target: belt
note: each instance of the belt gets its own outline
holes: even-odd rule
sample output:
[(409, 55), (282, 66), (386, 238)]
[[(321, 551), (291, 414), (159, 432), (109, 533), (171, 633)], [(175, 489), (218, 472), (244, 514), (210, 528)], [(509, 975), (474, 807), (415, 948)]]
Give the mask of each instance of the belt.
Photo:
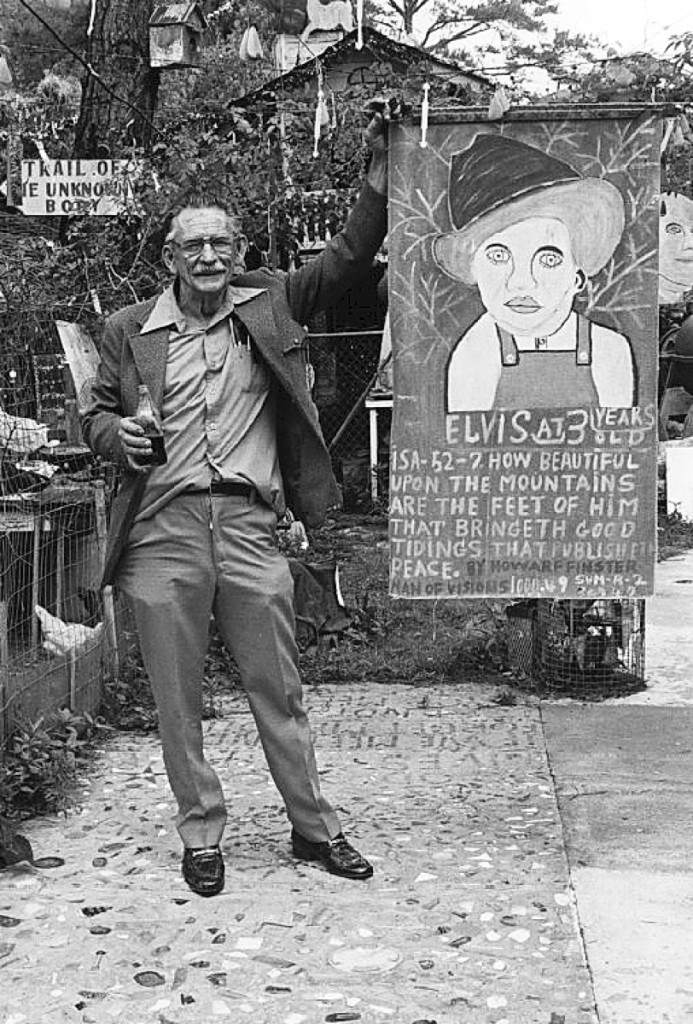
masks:
[(185, 493), (200, 493), (216, 495), (233, 496), (244, 497), (250, 500), (255, 497), (257, 492), (255, 486), (238, 481), (232, 481), (216, 480), (211, 482), (209, 486), (204, 488), (191, 488)]

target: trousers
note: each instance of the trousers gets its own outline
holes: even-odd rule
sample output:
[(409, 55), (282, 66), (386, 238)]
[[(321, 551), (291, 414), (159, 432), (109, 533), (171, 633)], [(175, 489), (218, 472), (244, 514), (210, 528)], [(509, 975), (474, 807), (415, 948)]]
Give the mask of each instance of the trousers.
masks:
[(287, 561), (276, 547), (276, 513), (254, 498), (198, 493), (179, 494), (152, 517), (133, 524), (116, 579), (131, 608), (139, 634), (142, 657), (157, 706), (163, 755), (170, 785), (178, 804), (176, 825), (184, 846), (194, 848), (218, 845), (228, 818), (220, 779), (204, 755), (202, 721), (202, 686), (211, 615), (238, 667), (271, 774), (284, 802), (290, 822), (300, 834), (313, 841), (331, 840), (342, 830), (336, 813), (321, 792), (309, 722), (303, 707), (293, 606), (293, 583)]

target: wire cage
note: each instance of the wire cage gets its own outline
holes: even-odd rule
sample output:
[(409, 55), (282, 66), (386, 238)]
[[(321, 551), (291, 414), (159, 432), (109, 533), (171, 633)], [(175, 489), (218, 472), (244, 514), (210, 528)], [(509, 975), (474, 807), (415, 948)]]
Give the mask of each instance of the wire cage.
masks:
[(536, 599), (513, 602), (506, 608), (508, 660), (511, 667), (547, 690), (562, 691), (567, 695), (590, 697), (618, 695), (643, 689), (645, 684), (645, 601), (641, 599), (617, 599), (554, 600)]
[(10, 737), (14, 721), (48, 715), (62, 707), (93, 713), (98, 706), (105, 668), (105, 616), (99, 584), (105, 526), (105, 482), (86, 470), (81, 481), (50, 483), (31, 490), (25, 486), (0, 496), (0, 745)]
[(61, 350), (51, 310), (26, 310), (21, 314), (0, 314), (0, 748), (10, 740), (16, 722), (48, 717), (63, 708), (94, 713), (98, 705), (105, 672), (112, 668), (112, 636), (108, 629), (100, 583), (108, 504), (114, 481), (113, 467), (97, 461), (81, 441), (71, 378)]
[(318, 409), (321, 426), (332, 457), (337, 477), (343, 488), (345, 507), (354, 509), (367, 500), (370, 494), (369, 479), (369, 416), (365, 401), (377, 375), (382, 337), (382, 330), (327, 333), (313, 333), (309, 336), (311, 363), (315, 374), (313, 396)]
[(364, 404), (365, 396), (377, 370), (382, 335), (381, 331), (328, 333), (309, 335), (311, 358), (316, 376), (313, 392), (326, 442), (331, 445), (335, 456), (341, 458), (362, 450), (369, 451), (368, 417)]

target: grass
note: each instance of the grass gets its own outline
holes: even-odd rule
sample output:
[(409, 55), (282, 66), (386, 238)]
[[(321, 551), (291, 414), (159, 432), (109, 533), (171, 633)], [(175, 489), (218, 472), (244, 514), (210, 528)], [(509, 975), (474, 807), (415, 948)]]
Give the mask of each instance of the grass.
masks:
[(334, 556), (338, 561), (341, 590), (351, 618), (351, 625), (334, 644), (322, 642), (305, 650), (301, 657), (302, 675), (306, 684), (364, 682), (418, 685), (451, 681), (451, 667), (457, 662), (461, 640), (466, 641), (470, 662), (485, 663), (487, 670), (494, 670), (494, 626), (500, 608), (494, 602), (474, 601), (470, 602), (393, 599), (388, 594), (389, 559), (386, 518), (373, 516), (341, 516), (312, 536), (311, 555), (316, 558)]

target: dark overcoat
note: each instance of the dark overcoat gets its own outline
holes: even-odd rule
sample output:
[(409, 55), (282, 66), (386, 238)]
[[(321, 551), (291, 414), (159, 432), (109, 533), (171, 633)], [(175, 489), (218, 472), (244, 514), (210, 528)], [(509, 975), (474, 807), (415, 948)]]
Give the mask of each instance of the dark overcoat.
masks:
[[(232, 282), (236, 287), (262, 288), (262, 293), (235, 308), (269, 370), (271, 383), (276, 395), (278, 453), (287, 504), (307, 526), (319, 525), (329, 508), (339, 504), (339, 493), (310, 392), (307, 370), (306, 324), (314, 313), (331, 305), (369, 269), (386, 232), (386, 199), (365, 183), (343, 230), (333, 238), (317, 258), (290, 274), (261, 269), (236, 276)], [(106, 321), (100, 352), (101, 359), (90, 402), (82, 418), (84, 439), (94, 452), (122, 467), (122, 479), (111, 510), (103, 583), (112, 583), (145, 487), (146, 475), (129, 470), (117, 433), (121, 417), (135, 415), (139, 384), (147, 385), (157, 408), (162, 402), (169, 332), (165, 328), (144, 334), (140, 333), (156, 302), (156, 298), (119, 310)]]

